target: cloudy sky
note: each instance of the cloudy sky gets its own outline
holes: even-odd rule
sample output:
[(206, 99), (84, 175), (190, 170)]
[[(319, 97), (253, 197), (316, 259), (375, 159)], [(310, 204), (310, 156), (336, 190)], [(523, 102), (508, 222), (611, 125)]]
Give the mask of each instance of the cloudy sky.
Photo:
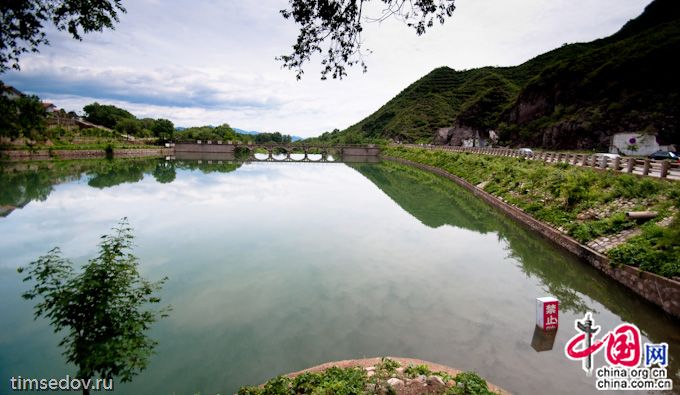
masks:
[[(442, 26), (437, 26), (421, 37), (397, 20), (365, 24), (364, 48), (374, 51), (366, 59), (369, 71), (364, 75), (359, 68), (351, 69), (346, 79), (320, 81), (318, 64), (309, 64), (301, 81), (296, 80), (294, 72), (283, 69), (274, 57), (288, 53), (297, 35), (296, 24), (282, 18), (278, 11), (288, 5), (287, 0), (123, 0), (126, 10), (115, 30), (87, 35), (81, 43), (60, 32), (49, 31), (51, 46), (42, 48), (40, 53), (22, 57), (21, 71), (0, 75), (1, 79), (23, 91), (33, 93), (67, 110), (82, 111), (83, 105), (96, 101), (126, 108), (139, 117), (168, 118), (178, 126), (218, 125), (225, 122), (243, 129), (293, 134), (308, 137), (335, 128), (343, 129), (369, 115), (411, 83), (438, 66), (465, 69), (489, 65), (504, 66), (519, 64), (537, 55), (566, 43), (590, 41), (614, 33), (628, 20), (640, 14), (649, 0), (457, 0), (455, 15)], [(378, 1), (374, 0), (373, 12), (379, 12)]]

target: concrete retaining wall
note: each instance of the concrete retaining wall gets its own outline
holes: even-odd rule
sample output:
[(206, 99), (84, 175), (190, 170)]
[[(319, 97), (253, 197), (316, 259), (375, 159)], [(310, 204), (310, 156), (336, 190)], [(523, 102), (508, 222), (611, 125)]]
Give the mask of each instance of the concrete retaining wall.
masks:
[(175, 152), (189, 152), (212, 153), (234, 153), (235, 149), (235, 145), (229, 144), (217, 144), (215, 141), (210, 144), (204, 143), (200, 144), (190, 143), (176, 143), (174, 148)]
[(485, 201), (521, 223), (526, 227), (537, 232), (552, 242), (579, 257), (644, 298), (660, 307), (665, 311), (675, 317), (680, 319), (680, 282), (651, 273), (642, 271), (631, 266), (612, 267), (608, 258), (573, 239), (549, 225), (538, 220), (516, 207), (506, 203), (463, 179), (437, 167), (422, 164), (399, 158), (386, 157), (386, 159), (423, 169), (449, 179), (457, 183)]
[[(40, 150), (34, 151), (16, 150), (0, 151), (0, 158), (12, 161), (33, 160), (72, 159), (105, 158), (106, 154), (105, 150), (88, 149), (86, 150)], [(174, 155), (174, 150), (171, 148), (150, 148), (146, 149), (114, 149), (113, 154), (114, 157), (157, 157)]]
[(174, 156), (174, 149), (170, 148), (158, 148), (156, 149), (114, 149), (113, 156), (117, 158), (119, 157), (123, 158), (130, 157), (149, 157)]
[(343, 156), (378, 156), (380, 153), (380, 149), (376, 147), (343, 147), (342, 152)]

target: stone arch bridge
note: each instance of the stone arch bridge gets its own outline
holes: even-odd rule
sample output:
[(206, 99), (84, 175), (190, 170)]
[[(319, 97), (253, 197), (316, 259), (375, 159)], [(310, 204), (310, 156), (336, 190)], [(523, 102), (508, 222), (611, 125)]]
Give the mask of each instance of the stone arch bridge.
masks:
[(311, 144), (279, 143), (265, 144), (248, 144), (219, 141), (179, 142), (174, 145), (175, 156), (189, 158), (194, 157), (198, 158), (207, 156), (216, 159), (220, 157), (227, 159), (247, 156), (249, 161), (292, 162), (317, 162), (342, 161), (368, 157), (378, 157), (380, 152), (379, 148), (372, 144), (362, 145), (336, 145), (330, 146)]

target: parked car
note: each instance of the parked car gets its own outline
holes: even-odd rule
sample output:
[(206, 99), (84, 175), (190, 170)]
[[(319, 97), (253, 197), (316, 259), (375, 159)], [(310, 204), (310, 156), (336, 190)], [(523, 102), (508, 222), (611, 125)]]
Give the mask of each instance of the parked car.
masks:
[(533, 153), (532, 149), (528, 148), (521, 148), (517, 151), (519, 151), (519, 153), (530, 156), (531, 155), (533, 155)]
[(674, 162), (680, 162), (680, 158), (674, 153), (669, 151), (663, 151), (659, 150), (661, 151), (657, 151), (649, 156), (650, 159), (661, 160), (670, 160)]

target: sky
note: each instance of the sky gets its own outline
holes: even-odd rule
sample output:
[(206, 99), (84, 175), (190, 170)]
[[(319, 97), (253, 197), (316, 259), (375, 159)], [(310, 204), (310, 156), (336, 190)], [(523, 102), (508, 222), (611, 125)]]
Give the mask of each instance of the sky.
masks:
[[(396, 19), (364, 24), (363, 47), (372, 51), (366, 58), (368, 73), (355, 66), (343, 80), (320, 80), (319, 58), (313, 58), (300, 81), (275, 58), (289, 53), (298, 33), (293, 21), (284, 19), (278, 11), (288, 6), (288, 0), (122, 0), (126, 9), (115, 29), (86, 35), (82, 41), (73, 40), (65, 33), (48, 29), (49, 46), (41, 47), (38, 54), (23, 55), (20, 70), (0, 75), (0, 79), (22, 91), (35, 94), (61, 108), (82, 113), (82, 107), (95, 101), (128, 109), (138, 117), (166, 118), (183, 127), (228, 124), (237, 128), (310, 137), (335, 128), (344, 129), (371, 114), (409, 85), (435, 68), (445, 66), (459, 70), (485, 66), (508, 66), (517, 65), (565, 43), (586, 42), (613, 34), (627, 21), (640, 14), (650, 0), (457, 0), (454, 16), (421, 36)], [(368, 15), (379, 15), (381, 1), (373, 0), (368, 8)]]

